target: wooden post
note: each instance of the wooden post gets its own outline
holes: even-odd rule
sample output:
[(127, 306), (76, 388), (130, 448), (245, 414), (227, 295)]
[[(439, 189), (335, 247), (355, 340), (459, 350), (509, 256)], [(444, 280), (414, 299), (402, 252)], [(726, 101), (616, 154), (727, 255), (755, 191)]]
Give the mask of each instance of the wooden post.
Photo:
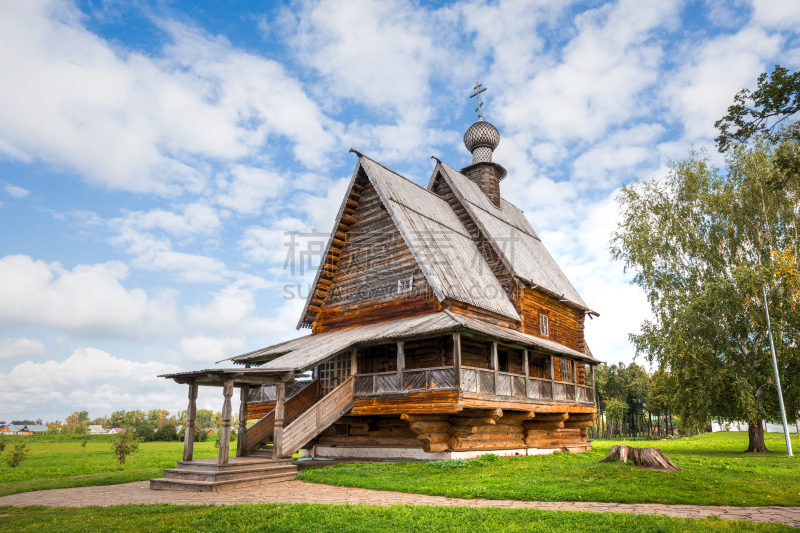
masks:
[(499, 396), (499, 381), (498, 370), (499, 366), (498, 357), (497, 342), (493, 341), (491, 345), (491, 360), (492, 368), (494, 371), (494, 394)]
[(555, 381), (554, 366), (554, 358), (551, 354), (550, 359), (550, 374), (549, 379), (554, 382)]
[(232, 412), (231, 405), (231, 399), (233, 391), (233, 380), (229, 380), (224, 383), (223, 390), (224, 401), (221, 414), (222, 422), (220, 431), (219, 450), (218, 458), (220, 466), (228, 463), (229, 458), (230, 436), (231, 431), (230, 424)]
[(524, 395), (527, 399), (528, 395), (528, 381), (530, 376), (529, 361), (529, 352), (527, 349), (523, 351), (523, 373), (525, 377), (525, 391)]
[(461, 357), (460, 332), (453, 332), (453, 353), (454, 369), (456, 388), (460, 390), (461, 388), (461, 375), (460, 371), (461, 363)]
[(357, 374), (357, 349), (353, 348), (351, 352), (351, 375), (354, 375), (353, 376)]
[(275, 428), (274, 426), (273, 449), (273, 459), (277, 460), (281, 459), (283, 454), (282, 445), (283, 435), (284, 413), (285, 383), (282, 379), (276, 387)]
[(237, 457), (242, 457), (246, 454), (245, 445), (245, 437), (247, 430), (246, 423), (247, 425), (248, 411), (247, 403), (249, 398), (249, 385), (242, 385), (240, 391), (239, 429), (237, 436)]
[(405, 367), (404, 341), (397, 341), (397, 367), (398, 391), (403, 390), (403, 371)]
[(595, 376), (594, 365), (589, 365), (590, 370), (591, 374), (593, 397), (595, 401), (596, 404), (597, 402), (597, 398), (595, 384)]
[(194, 434), (196, 414), (196, 402), (198, 390), (198, 386), (196, 382), (192, 381), (189, 385), (189, 403), (186, 416), (186, 425), (184, 433), (184, 448), (183, 461), (192, 461), (193, 454)]

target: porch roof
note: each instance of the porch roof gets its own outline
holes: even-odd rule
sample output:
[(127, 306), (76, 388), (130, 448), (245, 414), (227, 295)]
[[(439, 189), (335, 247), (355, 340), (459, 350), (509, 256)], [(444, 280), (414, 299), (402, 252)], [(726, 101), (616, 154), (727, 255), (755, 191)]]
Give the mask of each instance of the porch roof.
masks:
[(257, 368), (243, 368), (209, 369), (168, 374), (157, 376), (172, 380), (181, 384), (195, 383), (206, 386), (223, 386), (226, 381), (233, 380), (235, 386), (262, 384), (273, 384), (294, 379), (295, 373), (292, 368), (276, 367), (268, 368), (261, 367)]
[(470, 331), (503, 341), (576, 359), (593, 364), (601, 362), (591, 356), (577, 351), (550, 340), (544, 339), (492, 324), (476, 318), (460, 315), (445, 309), (445, 311), (414, 317), (303, 337), (237, 356), (229, 359), (238, 364), (253, 363), (264, 363), (258, 368), (263, 370), (282, 369), (293, 369), (297, 374), (312, 368), (326, 359), (361, 343), (398, 340), (432, 334), (451, 332), (461, 330), (466, 332)]

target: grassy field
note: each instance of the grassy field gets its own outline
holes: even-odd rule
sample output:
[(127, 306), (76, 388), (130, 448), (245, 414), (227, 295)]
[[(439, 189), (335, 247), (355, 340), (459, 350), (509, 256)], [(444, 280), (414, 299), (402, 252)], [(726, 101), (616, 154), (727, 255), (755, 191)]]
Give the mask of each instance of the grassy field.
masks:
[[(9, 454), (17, 438), (26, 440), (30, 454), (20, 467), (12, 468), (0, 462), (0, 496), (26, 491), (85, 486), (116, 484), (161, 477), (164, 469), (174, 467), (182, 455), (183, 444), (179, 442), (152, 442), (140, 444), (139, 453), (129, 456), (124, 466), (119, 466), (111, 449), (110, 436), (92, 436), (84, 449), (80, 446), (83, 435), (38, 435), (27, 437), (6, 437), (7, 446), (0, 459)], [(217, 451), (215, 444), (210, 441), (195, 444), (194, 457), (198, 459), (216, 457)]]
[(788, 532), (796, 529), (781, 525), (710, 519), (678, 519), (647, 515), (637, 515), (482, 508), (478, 509), (442, 507), (320, 505), (298, 504), (288, 505), (266, 504), (262, 505), (202, 506), (172, 506), (164, 505), (79, 508), (52, 508), (34, 507), (20, 508), (0, 507), (0, 531), (29, 532), (49, 531), (67, 532), (171, 532), (175, 531), (234, 532), (299, 532), (384, 533), (425, 532), (448, 533), (452, 532), (491, 533), (534, 531), (542, 533), (571, 533), (662, 532)]
[[(594, 451), (573, 455), (562, 453), (549, 456), (506, 458), (496, 460), (376, 463), (354, 463), (303, 470), (300, 475), (301, 480), (341, 486), (467, 498), (561, 501), (580, 501), (751, 506), (800, 506), (800, 458), (786, 458), (783, 434), (766, 434), (767, 445), (775, 454), (742, 454), (747, 445), (747, 432), (702, 434), (688, 439), (628, 443), (638, 447), (655, 446), (661, 448), (669, 459), (684, 470), (680, 472), (664, 473), (637, 469), (629, 464), (599, 462), (616, 441), (594, 441)], [(794, 435), (793, 446), (800, 451), (800, 440)]]

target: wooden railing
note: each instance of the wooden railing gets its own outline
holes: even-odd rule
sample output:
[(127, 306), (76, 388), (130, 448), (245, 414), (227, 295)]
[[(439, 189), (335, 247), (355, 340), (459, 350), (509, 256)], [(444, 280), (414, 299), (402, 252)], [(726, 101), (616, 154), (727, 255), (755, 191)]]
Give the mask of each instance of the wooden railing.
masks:
[(461, 389), (465, 392), (469, 392), (490, 395), (564, 402), (573, 402), (590, 404), (594, 402), (594, 389), (589, 386), (540, 378), (533, 378), (515, 374), (471, 367), (461, 366)]
[(455, 371), (453, 367), (434, 367), (428, 368), (403, 370), (401, 374), (395, 371), (360, 375), (354, 376), (354, 395), (363, 396), (395, 392), (438, 389), (452, 389), (456, 388)]
[[(267, 441), (274, 432), (275, 418), (274, 408), (265, 415), (249, 428), (245, 432), (244, 454), (246, 455), (259, 445)], [(286, 422), (290, 422), (317, 401), (317, 389), (316, 382), (312, 382), (306, 386), (299, 392), (284, 402), (284, 414)]]
[(354, 382), (352, 375), (283, 429), (282, 446), (282, 456), (286, 457), (290, 456), (301, 447), (307, 443), (332, 424), (352, 408), (354, 392), (353, 388)]

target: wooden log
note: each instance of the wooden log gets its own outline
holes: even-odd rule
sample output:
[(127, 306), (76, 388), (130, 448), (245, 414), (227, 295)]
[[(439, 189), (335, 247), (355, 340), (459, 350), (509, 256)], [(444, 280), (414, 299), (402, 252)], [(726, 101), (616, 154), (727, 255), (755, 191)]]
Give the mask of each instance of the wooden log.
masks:
[(533, 447), (550, 447), (573, 446), (585, 444), (581, 439), (565, 439), (561, 438), (553, 439), (542, 439), (527, 437), (525, 439), (525, 445)]
[(597, 413), (569, 413), (569, 422), (576, 421), (593, 421), (597, 419)]
[(536, 430), (526, 430), (525, 437), (530, 437), (536, 439), (553, 439), (562, 437), (557, 430), (552, 431)]
[(571, 429), (585, 429), (594, 425), (593, 421), (572, 421), (571, 419), (564, 422), (564, 428)]
[(323, 284), (327, 286), (329, 286), (333, 285), (333, 282), (329, 280), (325, 280), (321, 279), (318, 282), (318, 283)]
[(540, 413), (536, 412), (535, 417), (536, 421), (541, 421), (554, 422), (565, 421), (572, 415), (569, 413)]
[(321, 308), (316, 306), (310, 305), (309, 304), (308, 311), (314, 313), (319, 313), (321, 310)]
[(655, 447), (641, 448), (635, 448), (625, 445), (613, 445), (607, 456), (599, 462), (612, 462), (619, 461), (626, 462), (629, 458), (633, 461), (634, 465), (638, 468), (669, 472), (683, 470), (670, 462), (660, 449)]
[(451, 426), (448, 431), (450, 435), (454, 436), (465, 437), (477, 433), (477, 426)]
[(457, 437), (451, 437), (451, 438), (448, 444), (451, 449), (464, 449), (485, 448), (489, 449), (494, 448), (521, 448), (526, 446), (522, 439), (506, 439), (484, 440), (467, 440)]
[(323, 299), (327, 297), (328, 293), (326, 292), (320, 291), (322, 290), (316, 289), (314, 294), (317, 298), (321, 298)]
[(512, 421), (518, 421), (520, 422), (532, 419), (536, 416), (534, 412), (518, 412), (504, 411), (502, 418), (498, 421), (505, 423)]
[(399, 419), (410, 422), (427, 421), (447, 421), (450, 415), (444, 414), (412, 414), (401, 414)]
[(316, 306), (319, 307), (323, 305), (325, 301), (314, 298), (312, 298), (311, 303)]
[(343, 214), (345, 215), (342, 215), (341, 219), (345, 224), (349, 224), (350, 226), (354, 225), (357, 221), (357, 219), (356, 218), (349, 215)]
[(588, 438), (588, 429), (581, 429), (580, 432), (581, 438), (585, 439)]
[(537, 420), (533, 420), (531, 421), (527, 421), (523, 423), (523, 427), (527, 429), (536, 430), (547, 430), (564, 429), (564, 421), (552, 422), (541, 422)]
[(345, 243), (344, 241), (334, 238), (332, 241), (333, 245), (337, 246), (338, 247), (344, 247)]
[(369, 431), (369, 436), (380, 437), (391, 436), (406, 437), (417, 436), (417, 432), (408, 427), (384, 427), (377, 430)]
[(451, 416), (449, 420), (451, 424), (455, 425), (476, 426), (495, 425), (497, 421), (493, 418), (471, 418), (456, 416)]
[(448, 442), (451, 435), (447, 433), (433, 433), (429, 434), (418, 434), (417, 439), (429, 444), (436, 443), (444, 442), (444, 443)]
[(476, 427), (476, 434), (506, 434), (523, 435), (526, 430), (521, 426), (500, 424), (493, 426), (480, 426)]
[(382, 445), (394, 445), (418, 447), (422, 443), (415, 437), (383, 437), (361, 436), (336, 436), (324, 435), (319, 437), (319, 443), (363, 444)]
[(410, 427), (407, 421), (397, 418), (394, 419), (384, 419), (378, 420), (376, 424), (379, 428), (394, 427)]
[(348, 198), (347, 202), (347, 206), (348, 205), (355, 208), (359, 207), (359, 203), (356, 201), (352, 199)]
[(440, 452), (446, 451), (448, 448), (448, 442), (438, 442), (436, 443), (427, 443), (423, 445), (423, 451), (427, 453)]
[(419, 433), (434, 433), (447, 432), (450, 427), (450, 423), (445, 421), (417, 421), (410, 424), (411, 429)]
[(459, 416), (471, 418), (489, 418), (498, 419), (503, 416), (503, 410), (499, 408), (493, 408), (489, 409), (464, 409), (459, 412)]
[(367, 425), (375, 423), (375, 419), (371, 417), (351, 416), (343, 416), (333, 424), (343, 424), (356, 425), (358, 426), (363, 425)]

